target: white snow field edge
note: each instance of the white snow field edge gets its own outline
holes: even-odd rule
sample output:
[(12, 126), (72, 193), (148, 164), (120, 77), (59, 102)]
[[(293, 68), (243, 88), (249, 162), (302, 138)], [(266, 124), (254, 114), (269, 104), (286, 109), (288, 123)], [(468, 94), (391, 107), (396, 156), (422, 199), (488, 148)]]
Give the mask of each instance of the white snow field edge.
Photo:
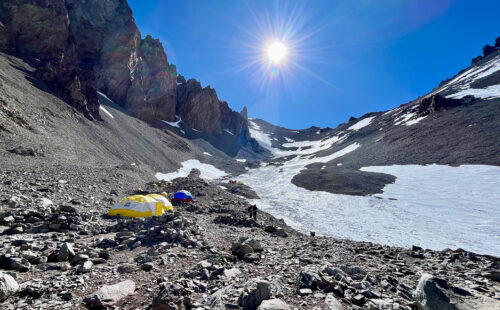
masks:
[(226, 173), (210, 164), (206, 164), (194, 159), (190, 159), (181, 163), (182, 167), (177, 170), (177, 171), (169, 173), (161, 173), (159, 172), (154, 175), (159, 180), (163, 180), (170, 181), (176, 178), (181, 177), (187, 177), (192, 169), (195, 168), (200, 169), (201, 173), (200, 177), (204, 179), (210, 180), (220, 178), (226, 175)]
[(114, 119), (114, 116), (106, 109), (101, 105), (100, 104), (99, 109), (105, 113), (110, 117), (113, 119)]
[(349, 127), (347, 130), (355, 130), (355, 131), (367, 126), (368, 126), (375, 117), (368, 117), (359, 121), (355, 124)]
[[(239, 179), (254, 189), (261, 198), (251, 202), (278, 218), (283, 218), (289, 225), (303, 232), (315, 231), (319, 234), (361, 241), (368, 241), (397, 246), (409, 247), (415, 245), (438, 250), (446, 248), (462, 248), (484, 254), (500, 255), (500, 226), (496, 225), (500, 217), (500, 207), (492, 205), (500, 200), (500, 167), (492, 166), (470, 165), (455, 167), (437, 165), (423, 166), (417, 165), (361, 168), (365, 171), (389, 173), (397, 177), (396, 183), (384, 187), (384, 194), (364, 197), (334, 194), (318, 191), (311, 191), (298, 187), (291, 183), (292, 178), (308, 165), (312, 163), (325, 163), (355, 150), (361, 145), (356, 143), (328, 156), (313, 158), (311, 150), (301, 150), (300, 147), (312, 147), (317, 151), (333, 144), (339, 138), (331, 137), (323, 140), (286, 143), (282, 145), (299, 147), (298, 151), (285, 151), (268, 146), (274, 155), (286, 153), (299, 155), (281, 166), (265, 165), (241, 175)], [(261, 139), (270, 141), (269, 136), (256, 126), (254, 130), (258, 132)], [(397, 199), (398, 200), (380, 199), (374, 196)]]

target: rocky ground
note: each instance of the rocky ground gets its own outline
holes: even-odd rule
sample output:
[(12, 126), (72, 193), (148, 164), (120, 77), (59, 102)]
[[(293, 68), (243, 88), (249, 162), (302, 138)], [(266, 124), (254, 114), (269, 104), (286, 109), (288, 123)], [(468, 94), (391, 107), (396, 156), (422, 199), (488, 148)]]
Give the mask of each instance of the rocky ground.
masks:
[[(303, 235), (291, 229), (282, 221), (260, 211), (255, 221), (247, 215), (248, 202), (222, 188), (220, 184), (199, 179), (195, 173), (187, 178), (176, 179), (168, 187), (153, 187), (130, 171), (119, 167), (105, 169), (25, 164), (24, 169), (13, 167), (1, 170), (0, 199), (0, 297), (2, 309), (83, 309), (88, 308), (133, 309), (413, 309), (424, 303), (430, 309), (495, 309), (500, 307), (500, 258), (458, 250), (431, 251), (419, 248), (405, 249), (324, 237)], [(111, 218), (106, 215), (110, 206), (126, 195), (134, 193), (138, 187), (145, 191), (172, 193), (179, 189), (190, 190), (196, 198), (194, 203), (176, 206), (174, 212), (160, 218), (146, 219)]]

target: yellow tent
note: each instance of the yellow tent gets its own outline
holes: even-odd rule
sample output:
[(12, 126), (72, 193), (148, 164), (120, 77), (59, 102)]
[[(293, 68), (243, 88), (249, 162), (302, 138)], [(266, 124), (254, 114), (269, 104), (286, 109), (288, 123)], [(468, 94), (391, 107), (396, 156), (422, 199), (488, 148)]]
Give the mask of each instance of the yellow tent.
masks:
[(155, 194), (151, 194), (146, 196), (142, 195), (138, 195), (128, 196), (112, 207), (108, 214), (111, 216), (119, 215), (125, 217), (146, 217), (159, 216), (163, 215), (167, 211), (173, 211), (173, 208), (168, 200), (164, 197), (160, 195)]
[(163, 193), (161, 194), (148, 194), (147, 197), (153, 198), (155, 201), (160, 202), (164, 205), (163, 206), (164, 211), (173, 211), (173, 207), (169, 200), (165, 197), (167, 195)]

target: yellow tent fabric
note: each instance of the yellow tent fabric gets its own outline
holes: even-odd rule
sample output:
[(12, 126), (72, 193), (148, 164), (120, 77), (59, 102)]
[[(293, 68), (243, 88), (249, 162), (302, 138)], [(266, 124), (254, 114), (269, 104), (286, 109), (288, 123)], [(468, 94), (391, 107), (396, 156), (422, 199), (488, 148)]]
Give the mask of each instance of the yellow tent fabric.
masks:
[(169, 212), (167, 211), (172, 211), (174, 210), (172, 205), (168, 199), (162, 195), (158, 194), (148, 194), (147, 197), (153, 198), (155, 201), (160, 202), (163, 204), (163, 210)]
[(119, 215), (125, 217), (146, 217), (159, 216), (163, 215), (166, 210), (164, 208), (171, 204), (167, 201), (168, 205), (164, 206), (164, 201), (158, 201), (152, 197), (141, 195), (134, 195), (132, 196), (128, 196), (112, 207), (108, 214), (111, 216)]

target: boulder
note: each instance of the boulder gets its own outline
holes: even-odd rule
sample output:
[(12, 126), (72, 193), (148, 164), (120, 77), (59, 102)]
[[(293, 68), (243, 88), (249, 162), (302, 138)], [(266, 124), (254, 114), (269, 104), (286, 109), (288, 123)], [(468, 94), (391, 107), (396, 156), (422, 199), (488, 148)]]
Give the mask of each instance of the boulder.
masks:
[(319, 274), (316, 270), (306, 268), (301, 270), (296, 282), (297, 290), (303, 289), (306, 288), (313, 289), (313, 290), (317, 288), (319, 283), (321, 282), (321, 278)]
[(159, 290), (157, 294), (154, 298), (152, 304), (152, 310), (177, 310), (179, 306), (183, 303), (182, 301), (183, 289), (175, 283), (164, 282), (160, 284)]
[(257, 309), (260, 310), (289, 310), (291, 309), (285, 302), (280, 299), (271, 299), (267, 300), (264, 300)]
[(116, 304), (117, 302), (130, 295), (133, 294), (136, 288), (135, 283), (131, 280), (127, 280), (120, 282), (113, 285), (107, 285), (103, 286), (96, 291), (92, 294), (86, 297), (84, 300), (89, 308), (95, 307), (97, 308), (110, 306)]
[(238, 299), (238, 305), (242, 307), (245, 310), (254, 310), (259, 307), (263, 300), (269, 299), (271, 296), (271, 286), (269, 282), (264, 280), (259, 279), (255, 279), (246, 283), (246, 284)]
[(75, 256), (75, 252), (73, 248), (72, 244), (66, 242), (66, 243), (63, 244), (59, 250), (57, 256), (58, 261), (67, 261), (71, 259)]
[(5, 301), (8, 297), (14, 294), (19, 290), (19, 286), (15, 279), (11, 276), (7, 274), (3, 273), (0, 273), (0, 302), (1, 302)]
[(448, 284), (446, 280), (435, 277), (429, 274), (423, 274), (420, 279), (417, 287), (413, 294), (415, 299), (417, 302), (418, 309), (423, 310), (457, 310), (464, 309), (461, 296), (469, 296), (470, 293), (460, 288), (453, 287)]
[(329, 293), (331, 294), (327, 294), (325, 298), (325, 305), (327, 310), (343, 310), (345, 309), (339, 301), (335, 298), (333, 294)]

